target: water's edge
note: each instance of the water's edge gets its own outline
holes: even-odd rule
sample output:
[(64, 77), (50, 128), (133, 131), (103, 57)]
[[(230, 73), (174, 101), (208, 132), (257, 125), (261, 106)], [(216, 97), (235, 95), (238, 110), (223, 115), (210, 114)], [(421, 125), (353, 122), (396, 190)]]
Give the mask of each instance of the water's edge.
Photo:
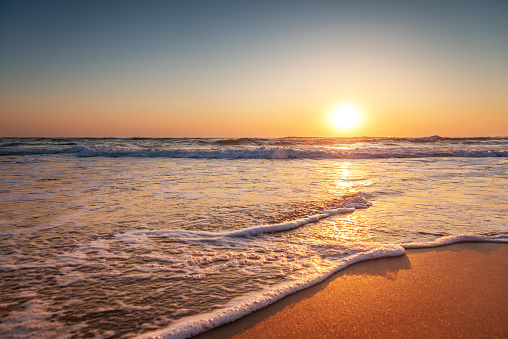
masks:
[(135, 338), (141, 339), (158, 338), (188, 338), (225, 324), (230, 323), (278, 301), (287, 296), (322, 282), (334, 274), (356, 263), (373, 259), (401, 256), (406, 254), (406, 249), (416, 249), (433, 248), (466, 242), (481, 242), (508, 243), (508, 235), (486, 236), (464, 234), (460, 235), (442, 237), (435, 241), (425, 243), (383, 244), (379, 244), (379, 247), (373, 250), (356, 254), (339, 263), (335, 268), (322, 275), (309, 275), (306, 280), (293, 285), (281, 284), (262, 292), (247, 294), (230, 302), (222, 308), (205, 314), (200, 314), (180, 319), (167, 328), (143, 334)]

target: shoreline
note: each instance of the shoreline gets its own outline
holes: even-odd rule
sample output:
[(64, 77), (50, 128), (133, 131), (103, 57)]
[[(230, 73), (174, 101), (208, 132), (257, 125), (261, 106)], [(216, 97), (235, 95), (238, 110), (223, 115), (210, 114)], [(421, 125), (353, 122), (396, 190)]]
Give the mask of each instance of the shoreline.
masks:
[(199, 335), (194, 338), (244, 338), (277, 337), (281, 338), (298, 337), (316, 338), (333, 337), (508, 337), (508, 294), (506, 290), (508, 282), (508, 243), (463, 242), (434, 248), (407, 249), (404, 256), (368, 260), (354, 264), (334, 274), (322, 282), (286, 297), (266, 307), (233, 322), (210, 330)]

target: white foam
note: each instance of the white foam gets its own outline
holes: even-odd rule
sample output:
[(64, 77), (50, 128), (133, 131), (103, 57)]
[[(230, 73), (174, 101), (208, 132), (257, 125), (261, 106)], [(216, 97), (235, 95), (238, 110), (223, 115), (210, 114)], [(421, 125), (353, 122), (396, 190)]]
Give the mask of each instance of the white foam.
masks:
[(71, 326), (52, 320), (47, 320), (54, 314), (48, 311), (49, 302), (37, 300), (30, 300), (25, 305), (24, 310), (11, 312), (8, 316), (3, 319), (0, 325), (0, 337), (5, 338), (25, 338), (37, 336), (37, 333), (41, 333), (45, 337), (71, 338), (73, 335), (72, 333), (87, 325), (82, 324), (72, 325)]
[(79, 264), (83, 265), (87, 260), (91, 258), (98, 259), (127, 259), (129, 256), (123, 253), (117, 254), (109, 252), (109, 246), (112, 240), (107, 240), (99, 239), (83, 245), (75, 249), (71, 252), (64, 252), (57, 255), (58, 260), (65, 265), (75, 265)]
[(86, 214), (86, 211), (78, 211), (76, 212), (54, 218), (46, 224), (32, 227), (18, 228), (14, 228), (5, 230), (0, 232), (0, 236), (9, 236), (14, 238), (23, 235), (28, 235), (42, 230), (54, 228), (62, 226), (65, 224), (70, 223), (75, 227), (79, 227), (79, 223), (75, 220), (81, 217)]
[(370, 244), (374, 249), (349, 256), (342, 260), (333, 268), (325, 272), (317, 272), (312, 274), (304, 275), (290, 282), (280, 284), (266, 289), (259, 293), (251, 293), (233, 300), (222, 308), (206, 314), (200, 314), (184, 318), (173, 323), (168, 328), (144, 334), (138, 337), (139, 339), (152, 338), (187, 338), (198, 334), (215, 327), (231, 322), (266, 306), (288, 295), (311, 286), (324, 280), (334, 273), (341, 270), (350, 265), (361, 261), (378, 258), (403, 255), (405, 251), (403, 247), (396, 245), (391, 246), (383, 245), (374, 245)]
[[(204, 314), (195, 315), (183, 318), (173, 323), (167, 328), (143, 334), (138, 337), (139, 339), (154, 338), (187, 338), (224, 324), (231, 322), (266, 306), (288, 295), (316, 284), (324, 280), (331, 275), (357, 262), (379, 258), (404, 255), (407, 248), (425, 248), (436, 247), (461, 242), (508, 242), (508, 235), (489, 236), (471, 235), (459, 235), (444, 237), (432, 242), (422, 243), (411, 243), (386, 245), (380, 244), (364, 244), (358, 243), (349, 249), (354, 251), (360, 248), (360, 252), (351, 255), (341, 259), (332, 267), (325, 270), (303, 275), (288, 282), (271, 287), (267, 287), (262, 291), (242, 296), (233, 300), (220, 309)], [(361, 251), (362, 245), (366, 247), (371, 246), (372, 250)]]
[(117, 240), (121, 241), (128, 244), (133, 247), (139, 248), (152, 246), (152, 243), (148, 236), (150, 235), (177, 238), (181, 241), (191, 240), (193, 241), (218, 239), (228, 237), (247, 237), (256, 236), (268, 233), (287, 231), (334, 215), (355, 212), (355, 207), (349, 208), (340, 208), (326, 211), (322, 213), (284, 223), (263, 225), (255, 226), (239, 230), (226, 232), (191, 231), (178, 229), (160, 230), (147, 230), (126, 232), (117, 236)]
[(403, 243), (400, 245), (407, 249), (426, 248), (430, 248), (448, 245), (456, 243), (465, 242), (508, 242), (508, 235), (487, 236), (481, 235), (476, 235), (462, 234), (460, 235), (454, 235), (441, 237), (434, 241), (430, 242), (419, 242)]
[(129, 312), (143, 310), (145, 311), (150, 309), (152, 307), (146, 306), (140, 306), (127, 304), (125, 303), (121, 300), (117, 300), (116, 302), (120, 307), (120, 309)]
[(346, 206), (352, 208), (357, 209), (365, 209), (371, 206), (370, 204), (365, 204), (353, 203), (355, 204), (350, 204)]
[(338, 208), (340, 209), (329, 210), (319, 214), (314, 215), (304, 218), (297, 219), (290, 222), (277, 224), (256, 226), (237, 231), (229, 232), (223, 235), (230, 237), (247, 236), (253, 236), (263, 234), (290, 230), (313, 222), (317, 222), (318, 220), (338, 214), (355, 212), (355, 208)]
[[(236, 147), (201, 149), (197, 148), (193, 149), (157, 149), (153, 148), (145, 149), (112, 146), (94, 145), (80, 145), (62, 149), (54, 148), (36, 148), (24, 147), (1, 149), (0, 156), (4, 155), (43, 155), (60, 154), (64, 155), (71, 154), (81, 157), (147, 157), (209, 159), (357, 159), (380, 158), (405, 158), (440, 157), (508, 157), (508, 150), (501, 148), (483, 149), (459, 148), (448, 147), (440, 149), (416, 146), (414, 144), (410, 147), (398, 145), (390, 148), (379, 148), (374, 143), (372, 147), (360, 147), (349, 149), (331, 148), (321, 145), (310, 146), (296, 145), (284, 147), (270, 146), (262, 146), (255, 148), (234, 146)], [(424, 141), (420, 138), (415, 140)]]

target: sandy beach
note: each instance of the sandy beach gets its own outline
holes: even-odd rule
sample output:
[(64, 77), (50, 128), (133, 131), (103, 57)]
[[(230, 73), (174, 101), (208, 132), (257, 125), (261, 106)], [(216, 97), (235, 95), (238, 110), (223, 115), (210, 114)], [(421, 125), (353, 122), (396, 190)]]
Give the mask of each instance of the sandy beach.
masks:
[(362, 338), (374, 337), (477, 338), (508, 338), (508, 245), (493, 243), (459, 243), (441, 247), (427, 249), (407, 250), (407, 254), (401, 257), (370, 260), (353, 265), (327, 279), (322, 283), (287, 297), (280, 301), (237, 321), (202, 334), (198, 338)]

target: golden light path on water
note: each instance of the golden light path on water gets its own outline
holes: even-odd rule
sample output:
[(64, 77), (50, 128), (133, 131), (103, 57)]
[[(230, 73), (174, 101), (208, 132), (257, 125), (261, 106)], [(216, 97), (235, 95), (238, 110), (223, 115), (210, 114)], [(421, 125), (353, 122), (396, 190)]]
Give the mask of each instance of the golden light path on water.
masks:
[[(367, 173), (363, 172), (361, 168), (348, 161), (345, 161), (336, 163), (335, 175), (336, 175), (335, 185), (339, 194), (346, 192), (354, 194), (359, 192), (359, 186), (368, 186), (373, 183), (369, 180), (365, 180)], [(358, 241), (364, 239), (365, 235), (358, 223), (358, 213), (352, 213), (340, 217), (340, 222), (336, 223), (333, 227), (326, 228), (324, 234), (327, 238), (331, 238), (344, 241)]]
[[(494, 234), (496, 225), (506, 224), (506, 214), (502, 212), (504, 207), (498, 201), (504, 193), (503, 184), (506, 180), (505, 172), (502, 167), (503, 160), (493, 159), (482, 159), (476, 160), (456, 158), (443, 162), (437, 162), (432, 159), (394, 159), (335, 161), (325, 162), (329, 171), (323, 171), (334, 174), (333, 189), (338, 194), (349, 194), (358, 193), (373, 204), (370, 208), (357, 210), (352, 214), (340, 215), (320, 220), (318, 225), (307, 225), (304, 231), (319, 239), (350, 243), (363, 242), (394, 243), (398, 241), (405, 242), (426, 240), (431, 241), (446, 235), (474, 233), (478, 229), (483, 229), (485, 234), (489, 234), (489, 228)], [(485, 175), (482, 171), (491, 171), (490, 175)], [(459, 184), (466, 180), (468, 184)], [(477, 163), (473, 167), (470, 162)]]

